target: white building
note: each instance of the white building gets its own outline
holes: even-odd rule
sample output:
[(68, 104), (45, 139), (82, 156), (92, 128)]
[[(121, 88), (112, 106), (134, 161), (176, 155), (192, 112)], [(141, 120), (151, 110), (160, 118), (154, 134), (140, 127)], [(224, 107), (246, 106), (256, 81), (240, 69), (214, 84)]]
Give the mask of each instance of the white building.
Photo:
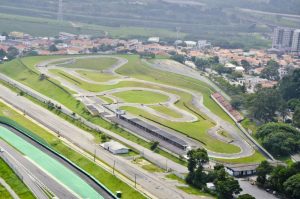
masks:
[(292, 43), (292, 47), (291, 51), (294, 52), (300, 52), (300, 29), (298, 29), (294, 31)]
[(195, 48), (197, 46), (197, 42), (193, 41), (184, 41), (185, 45), (186, 43), (187, 48)]
[(233, 69), (237, 72), (241, 72), (242, 74), (245, 70), (242, 66), (238, 66)]
[(201, 49), (199, 50), (211, 47), (211, 43), (209, 42), (206, 41), (208, 40), (200, 40), (196, 43), (198, 44), (198, 49)]
[(231, 63), (226, 63), (224, 67), (227, 68), (235, 69), (237, 66)]
[(159, 37), (150, 37), (149, 39), (148, 37), (148, 42), (157, 43), (159, 43), (160, 39)]
[(196, 65), (191, 61), (185, 61), (185, 63), (184, 64), (194, 69), (196, 69)]
[(118, 142), (114, 141), (108, 141), (110, 142), (106, 142), (102, 144), (99, 145), (101, 146), (105, 149), (109, 151), (114, 154), (125, 154), (129, 152), (129, 148), (127, 148), (127, 147), (123, 145)]
[(206, 183), (206, 187), (211, 190), (216, 190), (216, 188), (214, 184), (214, 183), (209, 182), (211, 183)]
[(6, 40), (6, 36), (4, 36), (0, 35), (0, 41), (1, 43)]

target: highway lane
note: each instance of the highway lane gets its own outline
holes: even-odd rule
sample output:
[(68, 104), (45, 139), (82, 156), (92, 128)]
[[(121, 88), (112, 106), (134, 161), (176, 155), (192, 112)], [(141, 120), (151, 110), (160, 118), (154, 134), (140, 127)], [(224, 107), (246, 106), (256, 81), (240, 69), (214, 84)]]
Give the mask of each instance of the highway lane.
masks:
[(14, 148), (2, 140), (0, 140), (0, 147), (4, 149), (4, 152), (1, 153), (1, 157), (12, 165), (14, 165), (15, 169), (22, 175), (22, 180), (32, 191), (39, 199), (48, 199), (48, 197), (43, 190), (52, 191), (50, 192), (59, 198), (78, 199), (76, 198), (80, 198), (75, 194), (70, 191), (65, 187), (50, 176), (44, 171), (30, 160)]
[[(0, 96), (5, 100), (14, 106), (23, 108), (22, 110), (34, 117), (42, 119), (42, 123), (62, 136), (81, 148), (93, 154), (96, 150), (97, 157), (113, 167), (115, 164), (115, 168), (129, 178), (134, 181), (136, 176), (137, 183), (141, 185), (145, 189), (158, 198), (165, 199), (163, 198), (169, 199), (170, 196), (175, 199), (191, 198), (198, 198), (195, 196), (189, 195), (182, 191), (176, 188), (175, 184), (166, 182), (158, 176), (152, 173), (146, 171), (134, 164), (129, 160), (119, 156), (115, 156), (96, 145), (95, 144), (90, 134), (69, 123), (47, 110), (35, 104), (29, 100), (21, 96), (18, 95), (0, 84)], [(152, 156), (152, 154), (157, 155), (151, 151), (142, 147), (138, 144), (134, 143), (138, 149), (140, 149), (148, 157)], [(160, 157), (164, 162), (168, 161), (168, 167), (177, 167), (172, 164), (177, 164), (161, 156)], [(179, 165), (179, 171), (188, 171), (185, 167)], [(120, 139), (126, 143), (126, 139), (120, 136)]]

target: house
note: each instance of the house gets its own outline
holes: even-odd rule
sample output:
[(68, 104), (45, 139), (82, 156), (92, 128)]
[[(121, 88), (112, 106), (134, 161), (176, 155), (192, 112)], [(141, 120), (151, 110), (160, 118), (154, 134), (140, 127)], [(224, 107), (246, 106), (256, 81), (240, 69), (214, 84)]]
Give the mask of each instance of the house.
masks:
[(159, 37), (150, 37), (149, 39), (148, 37), (148, 42), (157, 43), (159, 43), (160, 39)]
[(241, 72), (242, 73), (246, 70), (241, 66), (237, 66), (237, 68), (236, 66), (234, 70), (237, 72)]
[(254, 175), (256, 174), (256, 170), (259, 165), (260, 164), (235, 164), (233, 165), (225, 165), (225, 171), (230, 175), (236, 177), (240, 177)]
[(186, 43), (187, 48), (195, 48), (197, 46), (197, 42), (193, 41), (184, 41), (185, 45)]
[(208, 182), (210, 183), (206, 183), (206, 187), (211, 190), (216, 190), (216, 188), (214, 184), (215, 183)]
[(196, 65), (191, 61), (185, 61), (185, 63), (184, 64), (194, 69), (196, 69)]
[(127, 147), (123, 145), (118, 142), (114, 141), (108, 141), (110, 142), (106, 142), (102, 144), (99, 145), (101, 146), (105, 149), (109, 151), (114, 154), (125, 154), (129, 152), (129, 148), (127, 148)]

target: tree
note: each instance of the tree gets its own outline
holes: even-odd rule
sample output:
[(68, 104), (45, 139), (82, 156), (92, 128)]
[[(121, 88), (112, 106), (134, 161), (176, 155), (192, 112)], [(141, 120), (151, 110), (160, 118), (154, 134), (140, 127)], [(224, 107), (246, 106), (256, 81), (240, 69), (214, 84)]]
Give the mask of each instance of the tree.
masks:
[(203, 70), (204, 71), (207, 66), (208, 68), (209, 62), (209, 61), (205, 59), (197, 58), (196, 57), (195, 64), (199, 70)]
[(237, 199), (254, 199), (256, 198), (249, 194), (241, 194), (243, 195), (239, 195)]
[(265, 78), (269, 80), (279, 80), (279, 75), (278, 68), (279, 70), (279, 65), (276, 61), (272, 60), (271, 60), (269, 61), (268, 61), (267, 65), (263, 70), (260, 75), (260, 77)]
[(293, 118), (293, 123), (296, 127), (300, 128), (300, 106), (298, 107), (297, 107), (294, 113)]
[(242, 105), (244, 100), (243, 96), (239, 95), (234, 95), (236, 96), (232, 96), (232, 100), (230, 102), (233, 108), (234, 107), (235, 109), (239, 109)]
[(188, 169), (190, 172), (194, 172), (197, 168), (202, 168), (203, 164), (207, 163), (209, 160), (207, 152), (205, 149), (200, 149), (200, 148), (196, 150), (191, 150), (187, 153), (188, 159)]
[(2, 58), (6, 56), (6, 52), (2, 49), (0, 49), (0, 58)]
[(186, 182), (196, 187), (197, 188), (202, 188), (203, 186), (206, 182), (206, 175), (203, 171), (203, 164), (207, 163), (209, 160), (207, 152), (205, 149), (199, 149), (195, 150), (191, 150), (187, 153), (188, 159), (188, 167), (189, 173), (186, 178)]
[(273, 121), (275, 116), (276, 116), (276, 111), (278, 111), (282, 105), (284, 103), (278, 90), (274, 89), (261, 89), (256, 93), (248, 96), (247, 101), (247, 105), (253, 117), (259, 120), (264, 122), (268, 122)]
[(11, 46), (11, 47), (8, 48), (7, 52), (7, 56), (9, 60), (11, 60), (15, 58), (19, 55), (19, 50), (16, 48)]
[(157, 150), (157, 148), (159, 144), (159, 142), (155, 141), (156, 142), (152, 142), (150, 148), (153, 152), (156, 148)]
[(283, 99), (287, 100), (294, 99), (300, 99), (300, 69), (295, 69), (291, 74), (284, 77), (283, 78), (279, 83), (279, 90), (283, 98)]
[(269, 163), (268, 161), (262, 161), (259, 166), (258, 166), (256, 170), (257, 172), (258, 177), (257, 178), (257, 182), (261, 184), (262, 185), (264, 185), (266, 181), (266, 178), (267, 174), (272, 173), (270, 172), (274, 169), (273, 168)]
[(55, 44), (53, 44), (49, 46), (49, 51), (53, 52), (58, 51), (58, 49)]
[(281, 156), (285, 156), (300, 151), (300, 133), (298, 130), (291, 126), (287, 124), (281, 123), (269, 123), (264, 125), (263, 125), (257, 130), (256, 137), (261, 141), (262, 145), (274, 155)]
[(291, 198), (296, 199), (300, 198), (300, 173), (297, 174), (292, 176), (285, 181), (284, 184), (283, 184), (286, 195), (290, 196)]
[(228, 177), (224, 179), (226, 180), (218, 180), (216, 183), (216, 190), (219, 196), (219, 198), (224, 199), (226, 199), (233, 198), (233, 194), (238, 194), (243, 190), (240, 187), (240, 186), (238, 181), (231, 177)]
[(182, 55), (177, 54), (172, 56), (171, 55), (171, 59), (172, 59), (178, 62), (183, 63), (185, 62), (185, 57)]
[(245, 70), (245, 71), (249, 71), (251, 68), (251, 66), (248, 61), (244, 60), (241, 60), (241, 64)]

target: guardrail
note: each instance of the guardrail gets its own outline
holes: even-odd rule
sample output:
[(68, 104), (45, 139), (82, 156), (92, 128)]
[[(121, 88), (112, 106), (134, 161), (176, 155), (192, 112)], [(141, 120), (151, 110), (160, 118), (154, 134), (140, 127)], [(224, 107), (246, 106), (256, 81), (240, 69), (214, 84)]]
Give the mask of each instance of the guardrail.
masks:
[(92, 176), (89, 174), (84, 170), (79, 167), (67, 158), (60, 154), (50, 147), (50, 145), (46, 143), (47, 142), (40, 140), (43, 138), (38, 138), (35, 136), (31, 136), (35, 134), (34, 133), (27, 129), (21, 126), (12, 120), (8, 119), (10, 118), (0, 117), (0, 123), (1, 123), (10, 127), (16, 130), (21, 133), (25, 136), (41, 146), (52, 153), (65, 161), (71, 166), (83, 174), (91, 180), (96, 184), (102, 188), (105, 192), (113, 198), (116, 199), (118, 199), (118, 197), (116, 196), (105, 186)]

